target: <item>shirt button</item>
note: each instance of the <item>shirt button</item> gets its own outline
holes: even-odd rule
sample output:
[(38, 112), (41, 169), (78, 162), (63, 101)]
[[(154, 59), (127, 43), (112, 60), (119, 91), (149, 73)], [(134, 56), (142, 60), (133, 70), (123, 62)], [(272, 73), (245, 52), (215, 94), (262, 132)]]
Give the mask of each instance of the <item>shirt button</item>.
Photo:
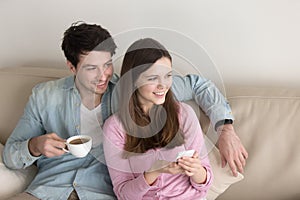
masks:
[(78, 125), (77, 124), (75, 128), (78, 129), (81, 127)]
[(75, 182), (73, 182), (73, 186), (76, 187), (77, 185), (77, 183)]

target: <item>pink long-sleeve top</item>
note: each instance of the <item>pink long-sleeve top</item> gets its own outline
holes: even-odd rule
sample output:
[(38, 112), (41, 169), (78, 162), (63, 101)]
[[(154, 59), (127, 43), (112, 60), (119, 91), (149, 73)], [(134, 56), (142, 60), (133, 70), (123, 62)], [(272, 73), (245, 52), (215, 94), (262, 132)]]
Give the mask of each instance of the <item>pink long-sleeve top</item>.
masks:
[[(145, 200), (164, 199), (176, 199), (197, 200), (205, 197), (208, 190), (212, 182), (213, 177), (206, 150), (202, 131), (196, 115), (193, 110), (189, 105), (180, 102), (179, 117), (180, 127), (184, 135), (185, 141), (183, 145), (170, 149), (162, 148), (149, 150), (142, 154), (136, 154), (126, 159), (123, 155), (126, 135), (121, 122), (116, 115), (111, 116), (104, 125), (104, 151), (107, 164), (114, 188), (114, 191), (119, 200), (137, 200), (141, 199)], [(153, 185), (149, 185), (146, 181), (143, 173), (151, 168), (156, 161), (161, 160), (175, 162), (178, 152), (192, 149), (196, 150), (199, 153), (202, 166), (207, 170), (207, 178), (205, 184), (197, 184), (189, 177), (183, 174), (171, 175), (172, 174), (163, 173), (159, 176)]]

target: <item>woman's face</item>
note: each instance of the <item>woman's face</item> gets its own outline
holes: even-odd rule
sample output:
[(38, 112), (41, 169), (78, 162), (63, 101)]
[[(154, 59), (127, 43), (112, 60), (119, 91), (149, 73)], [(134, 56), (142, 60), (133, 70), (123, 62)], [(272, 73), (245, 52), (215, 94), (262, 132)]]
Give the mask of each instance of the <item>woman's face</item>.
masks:
[(141, 105), (144, 112), (147, 113), (154, 104), (159, 105), (164, 103), (166, 95), (172, 84), (172, 70), (171, 66), (172, 66), (170, 59), (166, 57), (163, 57), (158, 60), (148, 69), (141, 74), (138, 79), (136, 83), (138, 90), (137, 88), (138, 99)]

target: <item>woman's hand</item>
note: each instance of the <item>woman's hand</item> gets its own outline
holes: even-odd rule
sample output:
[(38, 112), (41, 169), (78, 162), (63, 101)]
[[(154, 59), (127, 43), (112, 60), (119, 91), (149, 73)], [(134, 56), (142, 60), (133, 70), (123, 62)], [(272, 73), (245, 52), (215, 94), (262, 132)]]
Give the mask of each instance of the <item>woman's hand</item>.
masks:
[(193, 181), (199, 184), (207, 182), (206, 181), (206, 175), (207, 177), (206, 169), (202, 166), (201, 161), (200, 161), (198, 152), (195, 151), (194, 155), (191, 157), (183, 157), (178, 159), (178, 165), (183, 171), (183, 173), (192, 178)]
[(175, 175), (176, 174), (180, 174), (184, 173), (184, 170), (175, 162), (170, 162), (162, 160), (157, 160), (148, 171), (144, 173), (145, 180), (146, 180), (149, 185), (155, 184), (154, 183), (160, 175), (162, 173), (166, 173)]

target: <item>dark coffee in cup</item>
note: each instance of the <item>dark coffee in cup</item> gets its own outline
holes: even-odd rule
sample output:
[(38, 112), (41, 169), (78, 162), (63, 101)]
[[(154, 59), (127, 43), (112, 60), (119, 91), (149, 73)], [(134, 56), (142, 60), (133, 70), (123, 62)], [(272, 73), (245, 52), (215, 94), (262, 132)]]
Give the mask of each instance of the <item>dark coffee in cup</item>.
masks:
[(92, 146), (92, 139), (90, 136), (86, 135), (76, 135), (67, 139), (65, 143), (66, 145), (66, 147), (62, 149), (66, 152), (69, 153), (70, 153), (77, 157), (81, 158), (86, 156), (90, 151)]
[(69, 143), (74, 145), (75, 144), (83, 144), (89, 141), (89, 139), (83, 138), (79, 138), (75, 139), (69, 142)]

